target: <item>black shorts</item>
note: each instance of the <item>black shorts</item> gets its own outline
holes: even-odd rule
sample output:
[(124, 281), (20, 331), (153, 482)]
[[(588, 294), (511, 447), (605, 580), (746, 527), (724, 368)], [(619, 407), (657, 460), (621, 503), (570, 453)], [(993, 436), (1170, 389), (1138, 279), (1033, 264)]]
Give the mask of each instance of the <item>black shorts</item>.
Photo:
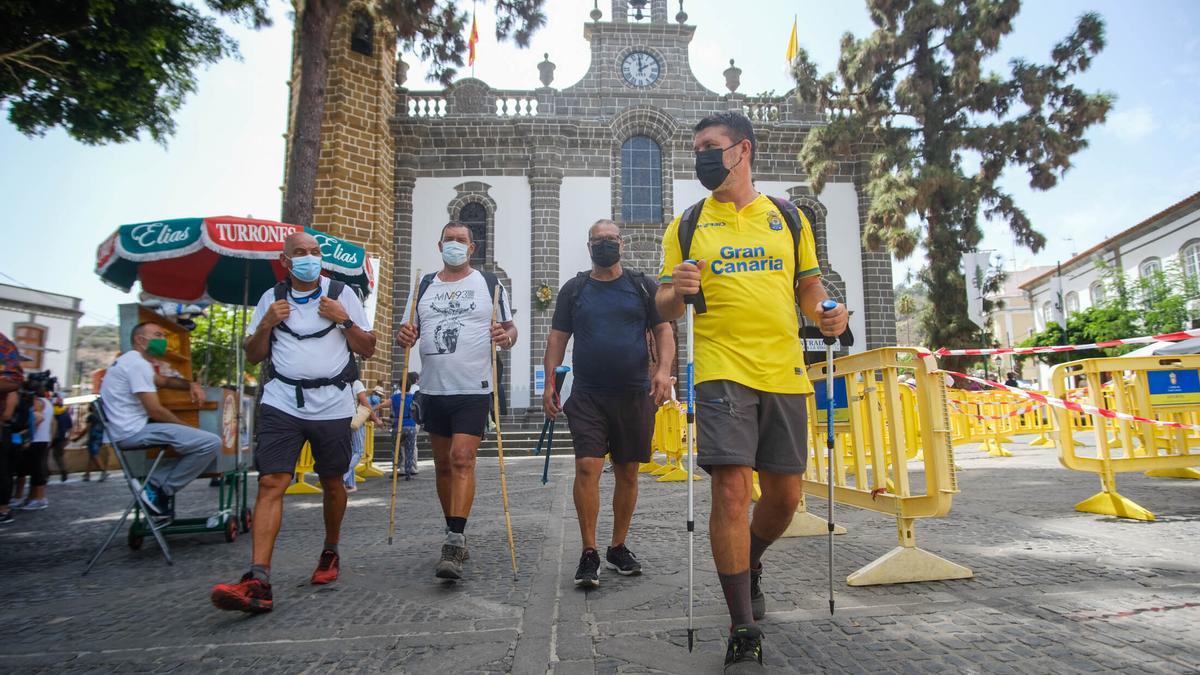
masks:
[(319, 476), (340, 476), (346, 473), (350, 464), (352, 449), (350, 418), (327, 420), (308, 420), (296, 417), (267, 405), (261, 405), (256, 436), (257, 442), (254, 454), (254, 465), (260, 475), (279, 473), (293, 473), (305, 441), (309, 442), (314, 461), (314, 471)]
[(576, 457), (600, 458), (609, 453), (613, 463), (648, 462), (652, 455), (651, 445), (656, 409), (647, 391), (640, 391), (623, 394), (605, 395), (574, 391), (564, 405)]
[(486, 427), (488, 415), (492, 398), (491, 394), (433, 395), (426, 394), (422, 397), (423, 411), (423, 426), (428, 433), (449, 438), (455, 434), (466, 434), (482, 438)]
[(15, 475), (29, 478), (29, 486), (34, 487), (46, 486), (48, 480), (48, 455), (50, 443), (45, 442), (33, 442), (27, 447), (18, 451)]

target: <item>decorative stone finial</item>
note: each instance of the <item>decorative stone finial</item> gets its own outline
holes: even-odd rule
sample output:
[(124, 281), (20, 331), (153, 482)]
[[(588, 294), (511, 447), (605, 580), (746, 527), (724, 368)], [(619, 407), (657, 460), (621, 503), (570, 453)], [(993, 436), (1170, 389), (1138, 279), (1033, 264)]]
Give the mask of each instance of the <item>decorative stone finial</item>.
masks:
[(403, 60), (401, 55), (397, 53), (397, 58), (395, 72), (395, 84), (398, 89), (402, 89), (407, 77), (407, 72), (410, 66)]
[(684, 11), (683, 6), (683, 0), (679, 0), (679, 10), (674, 19), (680, 24), (685, 24), (688, 18), (688, 14)]
[(734, 59), (730, 59), (730, 67), (723, 71), (725, 78), (727, 87), (731, 93), (735, 93), (740, 85), (740, 76), (743, 70), (735, 66)]
[(598, 7), (598, 0), (594, 0), (594, 6), (593, 10), (589, 14), (590, 18), (595, 22), (599, 22), (602, 16), (602, 12)]
[(549, 61), (548, 53), (544, 53), (544, 61), (537, 64), (539, 72), (540, 79), (544, 87), (549, 87), (553, 81), (556, 67), (554, 63)]

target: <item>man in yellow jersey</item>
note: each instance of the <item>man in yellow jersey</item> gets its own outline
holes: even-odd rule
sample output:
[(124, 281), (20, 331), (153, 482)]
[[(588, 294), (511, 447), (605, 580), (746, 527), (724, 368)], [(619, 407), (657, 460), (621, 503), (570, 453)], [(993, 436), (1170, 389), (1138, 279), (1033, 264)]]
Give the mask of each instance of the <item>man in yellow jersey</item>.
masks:
[[(663, 237), (663, 267), (656, 299), (660, 315), (670, 321), (684, 314), (684, 297), (702, 292), (708, 310), (695, 318), (695, 392), (698, 433), (698, 464), (712, 475), (711, 547), (731, 619), (731, 635), (725, 660), (725, 674), (762, 672), (762, 631), (754, 623), (765, 614), (765, 599), (760, 587), (762, 554), (787, 528), (800, 498), (807, 453), (807, 412), (805, 396), (814, 390), (806, 375), (795, 304), (828, 336), (840, 335), (846, 328), (848, 313), (843, 305), (823, 311), (820, 304), (828, 298), (821, 283), (811, 227), (794, 208), (759, 193), (754, 187), (751, 170), (756, 144), (752, 123), (738, 111), (705, 116), (693, 129), (697, 177), (711, 193), (698, 208), (698, 216), (690, 209), (671, 223)], [(762, 494), (747, 525), (754, 469), (758, 471)], [(796, 233), (783, 223), (790, 219), (798, 225)]]

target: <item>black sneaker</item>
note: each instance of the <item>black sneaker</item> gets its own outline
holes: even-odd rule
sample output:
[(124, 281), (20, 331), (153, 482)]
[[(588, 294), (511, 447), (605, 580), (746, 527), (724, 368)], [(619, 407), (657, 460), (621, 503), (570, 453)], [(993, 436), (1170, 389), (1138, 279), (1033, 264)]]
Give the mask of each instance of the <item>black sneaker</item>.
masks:
[(641, 563), (637, 560), (635, 555), (626, 548), (623, 543), (615, 547), (607, 547), (605, 566), (609, 569), (615, 570), (622, 575), (640, 575), (642, 567)]
[(457, 580), (462, 578), (463, 566), (466, 551), (464, 538), (462, 534), (450, 533), (441, 549), (441, 558), (436, 567), (435, 576), (440, 579), (451, 580)]
[(579, 564), (575, 573), (574, 585), (585, 588), (595, 588), (599, 586), (598, 572), (600, 565), (600, 561), (598, 553), (595, 549), (587, 549), (582, 553)]
[(760, 587), (761, 578), (763, 573), (763, 569), (761, 565), (758, 570), (750, 569), (750, 589), (753, 617), (757, 621), (762, 619), (766, 613), (766, 609), (765, 596)]
[(756, 625), (739, 625), (732, 630), (724, 662), (724, 675), (752, 675), (766, 672), (762, 664), (762, 632)]

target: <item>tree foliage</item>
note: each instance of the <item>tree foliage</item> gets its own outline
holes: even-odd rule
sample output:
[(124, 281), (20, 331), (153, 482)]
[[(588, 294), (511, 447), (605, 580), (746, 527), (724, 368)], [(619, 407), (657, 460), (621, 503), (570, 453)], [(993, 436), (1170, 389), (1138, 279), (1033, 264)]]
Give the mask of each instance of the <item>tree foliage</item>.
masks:
[[(216, 19), (186, 2), (170, 0), (6, 0), (0, 4), (0, 103), (7, 107), (9, 121), (24, 134), (41, 136), (52, 127), (63, 127), (74, 139), (90, 145), (136, 140), (144, 131), (161, 144), (176, 131), (172, 116), (196, 87), (195, 70), (238, 53), (236, 44), (218, 25)], [(208, 9), (256, 28), (268, 25), (267, 0), (205, 0)]]
[[(235, 379), (239, 327), (242, 315), (240, 308), (221, 305), (212, 305), (206, 311), (205, 315), (195, 318), (196, 327), (190, 334), (193, 373), (196, 380), (207, 385), (237, 384)], [(246, 364), (245, 373), (253, 377), (257, 376), (259, 366)]]
[[(328, 55), (336, 26), (349, 7), (349, 0), (307, 0), (297, 5), (298, 49), (300, 56), (300, 82), (295, 107), (296, 111), (287, 161), (287, 174), (282, 217), (284, 221), (308, 226), (312, 224), (313, 204), (320, 144), (321, 122), (325, 105), (325, 87), (329, 66)], [(453, 0), (371, 0), (364, 5), (375, 19), (389, 21), (394, 26), (397, 40), (403, 48), (412, 50), (429, 66), (431, 78), (449, 85), (463, 64), (467, 43), (470, 15)], [(527, 46), (533, 33), (545, 23), (545, 16), (541, 9), (545, 0), (494, 0), (497, 40), (512, 38), (521, 48)]]
[(1104, 47), (1104, 25), (1098, 14), (1081, 15), (1073, 32), (1052, 48), (1048, 64), (1013, 59), (1006, 74), (984, 72), (984, 60), (996, 54), (1019, 9), (1019, 0), (866, 0), (875, 31), (864, 39), (845, 34), (836, 71), (822, 75), (803, 49), (794, 67), (799, 99), (829, 113), (828, 125), (809, 131), (799, 157), (818, 192), (845, 156), (866, 155), (867, 173), (864, 190), (871, 200), (863, 238), (871, 248), (887, 247), (899, 260), (909, 257), (920, 245), (928, 256), (920, 277), (936, 301), (922, 319), (930, 341), (937, 346), (968, 347), (979, 343), (979, 329), (967, 320), (964, 277), (959, 265), (962, 254), (976, 250), (982, 239), (979, 217), (1008, 223), (1018, 242), (1036, 253), (1046, 242), (1011, 195), (997, 183), (1008, 167), (1025, 171), (1032, 189), (1048, 190), (1071, 165), (1071, 157), (1088, 145), (1083, 135), (1091, 126), (1104, 120), (1113, 102), (1109, 94), (1089, 94), (1070, 83)]
[[(1069, 344), (1085, 344), (1108, 340), (1166, 333), (1180, 330), (1188, 324), (1187, 301), (1200, 297), (1200, 279), (1187, 275), (1172, 262), (1163, 269), (1132, 280), (1119, 269), (1101, 266), (1107, 300), (1082, 311), (1071, 313), (1067, 318), (1067, 328), (1065, 333), (1059, 324), (1053, 322), (1044, 330), (1034, 334), (1018, 346), (1045, 346)], [(1116, 356), (1139, 348), (1134, 345), (1109, 348), (1088, 352), (1068, 352), (1039, 354), (1034, 357), (1049, 366), (1091, 356)]]

